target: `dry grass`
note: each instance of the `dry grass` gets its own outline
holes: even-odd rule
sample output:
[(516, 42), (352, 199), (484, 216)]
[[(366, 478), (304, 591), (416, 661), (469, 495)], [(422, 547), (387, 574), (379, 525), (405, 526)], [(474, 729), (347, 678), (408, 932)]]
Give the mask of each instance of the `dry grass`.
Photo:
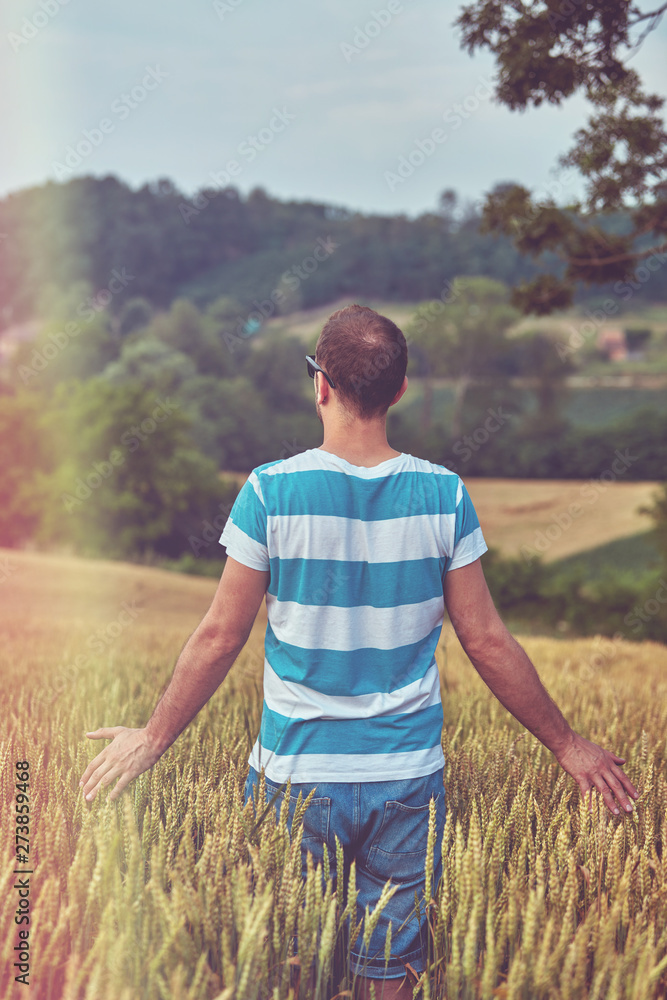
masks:
[[(535, 549), (537, 533), (542, 533), (550, 543), (544, 554), (545, 561), (560, 559), (650, 529), (651, 523), (648, 518), (638, 513), (638, 507), (650, 505), (658, 485), (651, 482), (607, 482), (596, 480), (528, 480), (464, 478), (488, 543), (508, 556), (519, 556), (523, 545)], [(568, 514), (571, 504), (578, 504), (580, 511), (573, 517)]]
[[(0, 996), (36, 1000), (180, 1000), (327, 997), (347, 987), (344, 929), (357, 921), (353, 887), (339, 893), (312, 868), (305, 884), (300, 879), (300, 822), (289, 837), (285, 821), (256, 823), (251, 803), (244, 809), (241, 796), (250, 742), (258, 728), (261, 705), (261, 625), (216, 695), (153, 769), (136, 780), (115, 804), (103, 794), (87, 807), (78, 788), (79, 776), (103, 744), (86, 741), (83, 732), (106, 724), (145, 725), (184, 640), (209, 603), (215, 583), (113, 564), (8, 554), (15, 571), (0, 585), (2, 596), (2, 671), (5, 705), (0, 740), (5, 835), (0, 852), (5, 890), (0, 898), (3, 927)], [(419, 901), (432, 941), (430, 970), (419, 985), (424, 997), (544, 1000), (656, 1000), (667, 992), (667, 927), (665, 733), (667, 720), (666, 647), (588, 640), (526, 639), (525, 644), (551, 691), (577, 729), (623, 754), (641, 797), (631, 819), (583, 809), (576, 789), (548, 752), (507, 715), (474, 673), (452, 634), (446, 630), (439, 653), (446, 721), (444, 732), (448, 818), (443, 836), (445, 873), (432, 898)], [(13, 779), (17, 760), (30, 760), (32, 890), (31, 987), (15, 986), (10, 979), (14, 943)], [(108, 633), (122, 601), (144, 608), (115, 638)], [(102, 629), (103, 651), (92, 652), (88, 641)], [(299, 972), (315, 964), (315, 987)], [(298, 934), (299, 956), (290, 953), (294, 933)]]

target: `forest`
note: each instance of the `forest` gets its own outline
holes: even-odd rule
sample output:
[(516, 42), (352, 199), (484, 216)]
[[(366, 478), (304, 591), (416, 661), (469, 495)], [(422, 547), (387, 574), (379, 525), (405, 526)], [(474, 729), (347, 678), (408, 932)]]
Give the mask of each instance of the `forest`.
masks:
[[(165, 177), (134, 190), (111, 174), (103, 178), (77, 177), (63, 183), (51, 182), (8, 195), (0, 201), (0, 329), (35, 316), (49, 315), (53, 291), (87, 283), (92, 297), (107, 289), (112, 296), (108, 308), (123, 329), (131, 322), (129, 301), (141, 297), (157, 309), (167, 309), (176, 298), (185, 297), (204, 309), (221, 295), (232, 295), (246, 315), (268, 297), (278, 315), (344, 298), (418, 302), (439, 296), (446, 283), (461, 274), (485, 275), (513, 286), (540, 273), (562, 274), (563, 264), (547, 250), (539, 264), (526, 253), (519, 253), (508, 236), (481, 232), (482, 205), (463, 200), (452, 189), (443, 190), (433, 211), (416, 217), (365, 214), (310, 200), (281, 202), (258, 187), (243, 196), (236, 188), (211, 185), (187, 198)], [(662, 265), (634, 290), (619, 280), (595, 290), (596, 299), (632, 294), (637, 302), (664, 301), (667, 296), (667, 279)], [(606, 215), (601, 225), (610, 234), (629, 230), (629, 218), (621, 211)], [(329, 249), (321, 265), (308, 274), (302, 265), (324, 243)], [(496, 185), (497, 197), (512, 189), (511, 183)], [(591, 297), (582, 286), (576, 290), (579, 302)], [(271, 292), (283, 292), (280, 302), (270, 299)], [(80, 316), (96, 306), (82, 303)]]

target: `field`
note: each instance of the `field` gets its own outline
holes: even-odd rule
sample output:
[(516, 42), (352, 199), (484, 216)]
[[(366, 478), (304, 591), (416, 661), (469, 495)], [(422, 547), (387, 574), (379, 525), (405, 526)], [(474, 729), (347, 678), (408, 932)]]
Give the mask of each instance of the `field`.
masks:
[[(488, 544), (499, 549), (505, 556), (519, 556), (524, 545), (540, 552), (546, 562), (565, 558), (650, 529), (652, 521), (639, 513), (639, 507), (650, 506), (659, 484), (648, 482), (619, 482), (607, 483), (594, 480), (521, 480), (464, 477), (464, 481), (474, 504)], [(570, 507), (576, 503), (581, 511), (571, 517)]]
[[(26, 553), (0, 552), (3, 712), (0, 736), (4, 814), (1, 997), (35, 1000), (205, 1000), (347, 996), (345, 931), (365, 933), (363, 914), (355, 913), (354, 882), (338, 887), (311, 868), (305, 883), (298, 878), (300, 824), (297, 817), (290, 842), (283, 813), (280, 825), (241, 806), (247, 756), (261, 717), (262, 620), (216, 695), (152, 770), (139, 777), (114, 804), (103, 794), (86, 806), (77, 784), (86, 765), (106, 743), (86, 740), (85, 732), (106, 725), (144, 726), (171, 673), (178, 651), (208, 606), (216, 582), (124, 565)], [(423, 997), (525, 1000), (651, 1000), (667, 995), (667, 786), (665, 778), (667, 707), (667, 648), (655, 644), (528, 638), (523, 641), (549, 689), (577, 730), (627, 757), (626, 770), (642, 793), (632, 817), (613, 817), (596, 804), (589, 814), (570, 778), (559, 771), (550, 754), (502, 709), (475, 674), (450, 630), (445, 627), (438, 655), (443, 694), (448, 818), (443, 837), (444, 879), (419, 904), (421, 918), (430, 922), (431, 971), (420, 984)], [(30, 867), (29, 986), (13, 983), (19, 928), (13, 921), (19, 902), (15, 868)], [(17, 761), (28, 775), (30, 865), (16, 864), (13, 835)], [(289, 953), (294, 933), (299, 940), (299, 955)], [(312, 989), (306, 973), (315, 964)]]

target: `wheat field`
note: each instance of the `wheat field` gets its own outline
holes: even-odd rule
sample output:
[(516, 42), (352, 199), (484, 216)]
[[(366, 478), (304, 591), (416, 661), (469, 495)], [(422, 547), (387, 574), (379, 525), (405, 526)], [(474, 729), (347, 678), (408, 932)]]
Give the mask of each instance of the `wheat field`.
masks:
[[(1, 729), (3, 830), (0, 858), (3, 873), (0, 996), (8, 998), (88, 1000), (282, 1000), (352, 995), (346, 952), (352, 939), (368, 940), (375, 916), (356, 912), (354, 876), (341, 888), (311, 865), (306, 880), (300, 878), (301, 806), (289, 836), (284, 809), (278, 824), (259, 802), (257, 814), (241, 801), (249, 749), (259, 726), (261, 706), (262, 621), (216, 695), (155, 766), (130, 785), (116, 803), (103, 792), (88, 806), (77, 787), (81, 773), (106, 742), (86, 740), (84, 732), (106, 725), (144, 726), (173, 669), (180, 648), (207, 607), (216, 583), (136, 567), (8, 552), (1, 587), (3, 708)], [(492, 698), (446, 626), (438, 652), (443, 694), (447, 821), (443, 836), (443, 877), (414, 903), (429, 929), (429, 970), (414, 985), (415, 997), (527, 1000), (649, 1000), (667, 995), (667, 926), (665, 734), (667, 729), (667, 648), (656, 644), (527, 638), (523, 642), (549, 689), (575, 729), (627, 757), (626, 770), (642, 794), (631, 817), (613, 817), (597, 805), (587, 811), (572, 780), (558, 769), (551, 755)], [(28, 764), (30, 886), (29, 984), (14, 982), (18, 938), (15, 842), (16, 763)]]

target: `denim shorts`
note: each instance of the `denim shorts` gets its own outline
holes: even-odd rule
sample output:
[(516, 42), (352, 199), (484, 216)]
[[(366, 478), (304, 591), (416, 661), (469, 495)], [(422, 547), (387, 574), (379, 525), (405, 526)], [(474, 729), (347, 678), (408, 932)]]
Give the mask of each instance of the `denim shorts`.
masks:
[[(314, 787), (316, 792), (303, 817), (302, 876), (306, 876), (306, 858), (309, 851), (315, 864), (323, 862), (324, 844), (328, 850), (331, 876), (337, 889), (335, 834), (343, 847), (345, 866), (343, 881), (345, 894), (350, 862), (356, 861), (357, 921), (361, 920), (367, 905), (372, 912), (388, 879), (399, 887), (384, 907), (367, 949), (362, 946), (362, 936), (356, 941), (357, 952), (351, 951), (351, 973), (376, 978), (399, 978), (405, 975), (404, 963), (409, 963), (418, 974), (426, 969), (428, 950), (428, 930), (423, 910), (426, 854), (430, 797), (434, 796), (436, 805), (436, 829), (433, 886), (434, 893), (442, 873), (441, 847), (446, 814), (445, 804), (444, 771), (443, 767), (424, 777), (388, 781), (292, 783), (289, 803), (288, 826), (290, 830), (299, 791), (303, 800)], [(253, 798), (260, 776), (251, 765), (244, 789), (244, 803)], [(386, 967), (384, 956), (386, 930), (392, 921), (391, 956)], [(266, 779), (267, 802), (280, 786)], [(284, 788), (275, 799), (276, 819), (285, 795)], [(415, 913), (415, 891), (420, 902), (420, 920)], [(342, 907), (345, 897), (339, 892)]]

